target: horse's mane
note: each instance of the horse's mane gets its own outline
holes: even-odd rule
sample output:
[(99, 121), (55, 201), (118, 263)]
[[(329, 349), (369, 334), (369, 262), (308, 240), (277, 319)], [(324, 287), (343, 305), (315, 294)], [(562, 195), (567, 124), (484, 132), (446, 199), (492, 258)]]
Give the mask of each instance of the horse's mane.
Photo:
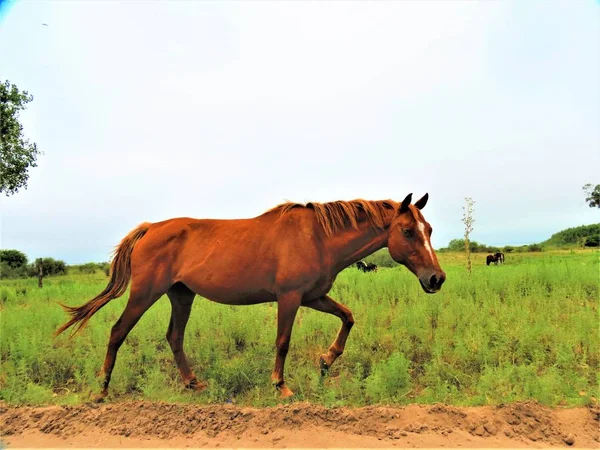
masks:
[(310, 202), (305, 204), (290, 202), (283, 203), (269, 210), (265, 213), (278, 212), (281, 217), (295, 208), (303, 208), (312, 209), (315, 213), (317, 220), (329, 237), (340, 229), (344, 227), (349, 223), (353, 228), (358, 229), (359, 215), (362, 211), (366, 214), (366, 218), (372, 226), (380, 229), (385, 227), (385, 218), (389, 210), (394, 210), (399, 207), (399, 203), (392, 200), (371, 201), (362, 199), (347, 201), (336, 201), (324, 203)]

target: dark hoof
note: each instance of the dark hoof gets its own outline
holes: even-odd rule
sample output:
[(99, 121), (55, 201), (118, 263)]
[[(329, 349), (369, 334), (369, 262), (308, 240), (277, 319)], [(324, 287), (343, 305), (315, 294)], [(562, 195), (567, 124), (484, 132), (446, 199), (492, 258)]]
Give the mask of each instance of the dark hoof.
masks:
[(289, 389), (285, 383), (284, 383), (277, 388), (279, 392), (279, 396), (280, 400), (289, 399), (293, 399), (295, 394), (294, 393), (294, 392)]
[(193, 390), (197, 392), (201, 392), (207, 388), (207, 385), (195, 379), (194, 379), (184, 386), (188, 389), (189, 389)]
[(329, 368), (329, 366), (325, 361), (323, 357), (321, 355), (320, 359), (319, 363), (320, 363), (321, 376), (323, 377), (327, 376)]

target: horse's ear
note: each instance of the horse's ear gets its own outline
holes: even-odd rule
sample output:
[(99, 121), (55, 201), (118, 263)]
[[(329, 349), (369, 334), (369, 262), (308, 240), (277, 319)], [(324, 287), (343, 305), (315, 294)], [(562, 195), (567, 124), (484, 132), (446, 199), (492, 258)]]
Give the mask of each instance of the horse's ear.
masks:
[(426, 193), (423, 197), (416, 202), (415, 201), (415, 206), (420, 210), (422, 210), (425, 206), (427, 204), (428, 198), (428, 193)]
[(399, 213), (403, 213), (407, 211), (408, 211), (410, 203), (411, 203), (412, 199), (412, 193), (409, 193), (402, 202), (400, 207), (399, 209)]

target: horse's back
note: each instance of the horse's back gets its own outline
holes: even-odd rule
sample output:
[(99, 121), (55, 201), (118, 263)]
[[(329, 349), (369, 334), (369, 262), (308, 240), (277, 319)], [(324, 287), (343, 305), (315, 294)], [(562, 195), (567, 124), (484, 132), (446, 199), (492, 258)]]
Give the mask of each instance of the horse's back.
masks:
[(211, 219), (175, 218), (152, 224), (145, 236), (137, 245), (132, 256), (132, 272), (151, 272), (165, 284), (182, 282), (199, 295), (224, 303), (235, 304), (247, 304), (275, 300), (274, 292), (278, 289), (293, 289), (306, 284), (314, 284), (312, 277), (317, 271), (320, 259), (319, 247), (310, 223), (296, 224), (289, 220), (280, 220), (272, 216), (260, 216), (250, 219)]

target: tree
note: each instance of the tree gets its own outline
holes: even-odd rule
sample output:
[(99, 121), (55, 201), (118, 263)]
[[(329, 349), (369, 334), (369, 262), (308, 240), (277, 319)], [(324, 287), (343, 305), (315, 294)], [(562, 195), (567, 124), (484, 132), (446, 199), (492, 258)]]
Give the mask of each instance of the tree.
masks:
[[(449, 243), (447, 248), (451, 251), (455, 251), (457, 252), (462, 251), (466, 251), (465, 239), (452, 239)], [(477, 241), (472, 241), (469, 239), (468, 245), (470, 252), (475, 253), (482, 251), (486, 251), (489, 247), (483, 244), (479, 244)]]
[(17, 250), (11, 249), (7, 249), (5, 250), (0, 250), (0, 262), (6, 263), (9, 267), (14, 268), (19, 268), (27, 264), (28, 260), (27, 256), (23, 253)]
[(7, 80), (0, 84), (0, 192), (8, 196), (15, 194), (21, 188), (27, 188), (30, 167), (37, 167), (37, 158), (40, 153), (35, 143), (31, 143), (23, 135), (23, 128), (19, 120), (19, 111), (26, 109), (26, 104), (32, 101), (33, 97), (25, 91), (21, 91)]
[(42, 267), (42, 277), (57, 275), (65, 275), (67, 272), (67, 266), (65, 262), (61, 260), (56, 260), (53, 258), (48, 257), (44, 258), (37, 258), (31, 268), (31, 276), (37, 276), (39, 272), (39, 267)]
[(449, 243), (447, 248), (452, 251), (460, 251), (464, 250), (465, 246), (465, 243), (464, 239), (452, 239)]
[(586, 195), (586, 201), (591, 208), (595, 207), (600, 208), (600, 184), (594, 186), (590, 183), (589, 183), (585, 185), (584, 184), (583, 189)]

